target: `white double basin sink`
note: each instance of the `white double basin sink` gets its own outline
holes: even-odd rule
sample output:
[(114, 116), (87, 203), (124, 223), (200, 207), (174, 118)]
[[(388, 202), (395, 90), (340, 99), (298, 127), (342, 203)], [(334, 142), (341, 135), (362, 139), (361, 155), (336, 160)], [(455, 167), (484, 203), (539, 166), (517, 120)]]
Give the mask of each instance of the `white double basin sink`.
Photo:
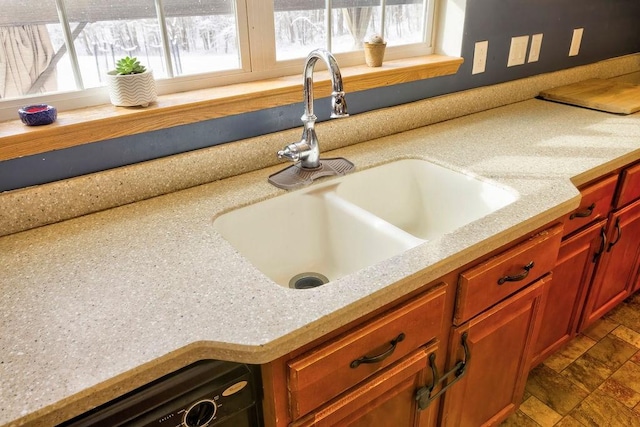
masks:
[(418, 245), (452, 232), (517, 200), (517, 193), (489, 181), (418, 159), (404, 159), (334, 179), (223, 214), (214, 220), (214, 227), (237, 251), (277, 284), (293, 288), (310, 288), (334, 280), (399, 254)]

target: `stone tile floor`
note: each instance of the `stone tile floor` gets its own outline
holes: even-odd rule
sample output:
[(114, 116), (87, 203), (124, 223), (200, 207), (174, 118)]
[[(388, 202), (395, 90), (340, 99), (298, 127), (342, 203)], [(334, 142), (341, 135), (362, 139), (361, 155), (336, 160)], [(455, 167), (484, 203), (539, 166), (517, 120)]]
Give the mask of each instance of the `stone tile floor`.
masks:
[(597, 427), (640, 427), (640, 293), (628, 299), (530, 372), (524, 398), (519, 410), (503, 423), (500, 427), (512, 427), (516, 426), (533, 427), (543, 426), (580, 427), (592, 426)]

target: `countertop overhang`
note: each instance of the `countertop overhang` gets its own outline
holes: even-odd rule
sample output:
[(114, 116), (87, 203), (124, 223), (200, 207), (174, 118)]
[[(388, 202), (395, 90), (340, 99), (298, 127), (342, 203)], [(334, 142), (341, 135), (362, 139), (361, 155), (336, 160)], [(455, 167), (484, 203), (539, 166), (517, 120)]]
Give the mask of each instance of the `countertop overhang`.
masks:
[[(0, 325), (0, 425), (46, 425), (60, 422), (192, 362), (207, 358), (265, 364), (410, 292), (460, 266), (558, 218), (579, 206), (577, 186), (640, 159), (640, 112), (626, 117), (532, 99), (323, 154), (345, 157), (362, 169), (402, 158), (421, 158), (496, 182), (518, 192), (518, 201), (457, 231), (313, 290), (290, 290), (273, 283), (237, 253), (212, 227), (213, 219), (223, 212), (284, 193), (268, 184), (266, 178), (283, 166), (268, 168), (140, 202), (0, 238)], [(420, 277), (416, 280), (397, 284), (408, 277)]]

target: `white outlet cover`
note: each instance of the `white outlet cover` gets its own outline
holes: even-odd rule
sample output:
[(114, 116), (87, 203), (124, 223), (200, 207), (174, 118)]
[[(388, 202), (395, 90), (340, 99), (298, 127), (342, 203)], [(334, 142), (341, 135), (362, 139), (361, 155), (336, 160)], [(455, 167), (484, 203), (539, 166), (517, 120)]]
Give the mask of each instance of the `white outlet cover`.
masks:
[(511, 43), (508, 60), (507, 67), (515, 66), (524, 64), (528, 46), (529, 36), (520, 36), (511, 38)]
[(528, 60), (529, 63), (534, 62), (538, 62), (543, 38), (543, 34), (539, 33), (532, 36), (531, 43), (529, 51)]
[(485, 72), (486, 68), (486, 61), (488, 50), (488, 41), (481, 41), (475, 43), (474, 56), (473, 61), (472, 74), (477, 74)]
[(585, 28), (576, 28), (578, 29), (574, 29), (570, 48), (569, 52), (569, 56), (577, 56), (579, 52), (584, 29)]

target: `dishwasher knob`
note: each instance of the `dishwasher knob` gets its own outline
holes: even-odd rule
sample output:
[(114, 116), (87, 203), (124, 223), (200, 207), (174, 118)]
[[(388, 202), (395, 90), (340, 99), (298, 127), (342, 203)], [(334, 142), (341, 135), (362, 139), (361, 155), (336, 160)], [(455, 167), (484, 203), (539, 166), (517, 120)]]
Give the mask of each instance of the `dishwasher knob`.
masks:
[(202, 427), (207, 425), (212, 421), (216, 414), (217, 406), (215, 402), (211, 400), (202, 400), (193, 404), (185, 413), (183, 423), (185, 427)]

